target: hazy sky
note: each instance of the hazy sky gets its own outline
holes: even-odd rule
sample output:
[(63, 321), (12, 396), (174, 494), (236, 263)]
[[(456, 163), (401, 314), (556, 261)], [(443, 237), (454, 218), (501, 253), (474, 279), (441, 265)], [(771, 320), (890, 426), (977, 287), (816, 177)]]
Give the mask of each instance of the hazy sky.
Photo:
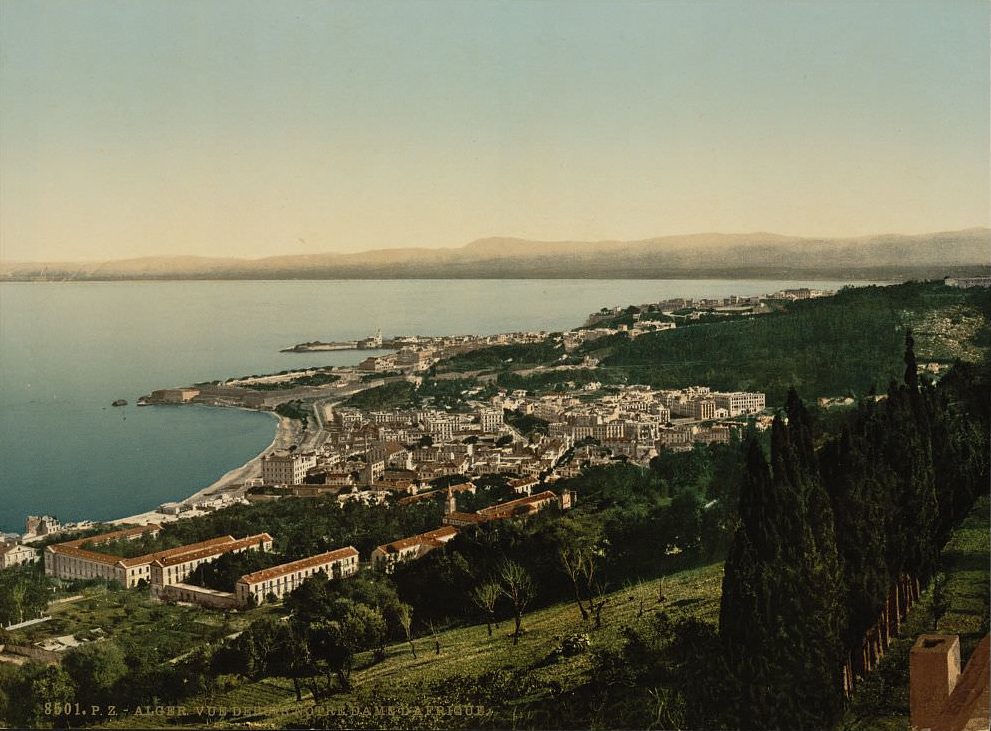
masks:
[(493, 234), (546, 239), (641, 238), (672, 233), (765, 231), (815, 235), (921, 232), (989, 224), (989, 6), (987, 2), (616, 2), (252, 2), (244, 0), (1, 0), (0, 16), (0, 259), (90, 259), (161, 254), (262, 255), (409, 246), (455, 246)]

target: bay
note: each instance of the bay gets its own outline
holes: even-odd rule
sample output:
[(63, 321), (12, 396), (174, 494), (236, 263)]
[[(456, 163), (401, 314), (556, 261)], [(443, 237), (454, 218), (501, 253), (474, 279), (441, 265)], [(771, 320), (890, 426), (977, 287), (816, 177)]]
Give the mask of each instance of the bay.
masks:
[[(353, 364), (367, 354), (355, 352), (296, 354), (278, 350), (302, 341), (355, 339), (381, 330), (386, 337), (399, 334), (482, 334), (531, 329), (558, 330), (576, 326), (598, 308), (686, 296), (711, 297), (760, 294), (791, 287), (840, 288), (845, 282), (721, 280), (352, 280), (344, 281), (247, 281), (0, 283), (0, 531), (21, 531), (27, 514), (52, 514), (63, 520), (110, 519), (148, 510), (165, 501), (182, 499), (259, 453), (271, 442), (275, 423), (271, 415), (235, 410), (188, 407), (133, 407), (138, 397), (158, 388), (308, 366)], [(133, 405), (114, 409), (109, 403), (122, 397)]]

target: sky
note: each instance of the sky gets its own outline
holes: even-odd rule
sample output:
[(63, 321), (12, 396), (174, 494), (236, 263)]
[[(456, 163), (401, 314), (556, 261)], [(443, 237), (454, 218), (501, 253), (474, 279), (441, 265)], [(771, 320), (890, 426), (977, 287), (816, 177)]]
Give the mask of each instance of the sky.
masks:
[(768, 231), (792, 235), (843, 236), (961, 229), (989, 224), (989, 4), (983, 0), (944, 2), (581, 1), (345, 2), (221, 0), (1, 0), (0, 5), (0, 260), (94, 260), (156, 255), (261, 256), (417, 246), (454, 247), (490, 235), (552, 240), (636, 239), (680, 233)]

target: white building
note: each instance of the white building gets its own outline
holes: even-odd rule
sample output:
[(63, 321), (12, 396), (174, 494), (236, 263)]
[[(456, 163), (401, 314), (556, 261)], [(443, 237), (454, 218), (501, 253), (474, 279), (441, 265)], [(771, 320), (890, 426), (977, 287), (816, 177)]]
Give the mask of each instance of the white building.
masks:
[(38, 561), (38, 554), (36, 550), (25, 545), (8, 543), (0, 541), (0, 569), (4, 569), (23, 564)]
[(315, 454), (294, 452), (295, 453), (275, 453), (262, 457), (262, 477), (265, 483), (272, 484), (300, 484), (304, 482), (308, 470), (316, 466), (317, 458)]
[(729, 393), (718, 393), (714, 394), (715, 407), (725, 409), (731, 418), (742, 414), (752, 414), (765, 410), (765, 394), (761, 393), (739, 392), (731, 392)]
[(496, 433), (502, 428), (504, 415), (501, 409), (482, 408), (477, 411), (482, 431), (489, 433)]
[(357, 572), (359, 565), (359, 553), (354, 547), (350, 546), (266, 569), (242, 576), (235, 584), (235, 595), (239, 604), (244, 607), (263, 602), (271, 595), (281, 599), (300, 585), (307, 579), (322, 571), (330, 578), (338, 578), (350, 576)]

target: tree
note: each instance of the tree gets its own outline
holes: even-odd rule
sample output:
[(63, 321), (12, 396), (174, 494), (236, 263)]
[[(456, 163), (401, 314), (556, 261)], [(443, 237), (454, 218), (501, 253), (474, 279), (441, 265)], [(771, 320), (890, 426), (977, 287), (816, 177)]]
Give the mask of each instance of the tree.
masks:
[(913, 391), (918, 391), (918, 368), (916, 358), (914, 351), (914, 340), (912, 330), (908, 329), (905, 336), (905, 351), (904, 355), (905, 369), (904, 380), (907, 387)]
[(302, 700), (302, 679), (312, 675), (314, 670), (306, 640), (305, 632), (298, 622), (278, 623), (276, 634), (278, 644), (272, 650), (268, 658), (268, 666), (272, 674), (292, 679), (297, 702)]
[(511, 603), (513, 610), (515, 626), (513, 636), (513, 645), (517, 644), (522, 633), (522, 619), (526, 609), (535, 596), (535, 588), (530, 574), (519, 564), (510, 560), (506, 560), (500, 566), (497, 573), (498, 588), (501, 592)]
[(788, 426), (779, 415), (772, 425), (770, 467), (756, 439), (750, 438), (747, 445), (747, 478), (740, 493), (740, 523), (726, 563), (720, 617), (720, 635), (728, 657), (743, 690), (737, 709), (740, 726), (747, 728), (793, 728), (832, 727), (842, 707), (839, 674), (842, 659), (837, 618), (841, 616), (835, 588), (838, 583), (838, 567), (831, 509), (815, 468), (811, 423), (798, 399), (790, 399)]
[(407, 641), (409, 643), (413, 657), (417, 658), (416, 648), (412, 638), (411, 630), (413, 617), (412, 608), (409, 604), (404, 603), (400, 603), (397, 613), (397, 619), (403, 630)]
[(943, 572), (939, 572), (934, 576), (932, 584), (932, 597), (931, 608), (933, 620), (932, 632), (938, 632), (939, 628), (939, 623), (948, 611), (950, 607), (951, 599), (948, 591), (947, 578)]
[(17, 581), (10, 590), (11, 602), (16, 613), (19, 623), (24, 621), (24, 602), (28, 587), (26, 581)]
[(487, 582), (475, 587), (472, 591), (471, 596), (472, 600), (477, 607), (482, 610), (485, 615), (487, 624), (488, 636), (491, 637), (493, 632), (493, 625), (495, 622), (495, 611), (498, 600), (501, 594), (499, 586), (491, 582)]
[(380, 646), (386, 631), (385, 619), (375, 608), (343, 598), (332, 601), (327, 617), (310, 625), (307, 632), (307, 644), (311, 656), (316, 664), (322, 667), (327, 680), (327, 688), (331, 687), (331, 677), (335, 675), (344, 691), (351, 691), (350, 679), (356, 653)]
[(52, 713), (46, 711), (46, 705), (67, 708), (76, 701), (76, 688), (68, 672), (59, 665), (52, 665), (45, 668), (30, 681), (25, 699), (25, 726), (32, 728), (45, 728), (52, 724), (53, 720)]
[(123, 651), (116, 643), (110, 641), (83, 645), (67, 653), (62, 665), (78, 690), (78, 702), (85, 704), (103, 705), (111, 700), (115, 687), (128, 673), (128, 669)]

